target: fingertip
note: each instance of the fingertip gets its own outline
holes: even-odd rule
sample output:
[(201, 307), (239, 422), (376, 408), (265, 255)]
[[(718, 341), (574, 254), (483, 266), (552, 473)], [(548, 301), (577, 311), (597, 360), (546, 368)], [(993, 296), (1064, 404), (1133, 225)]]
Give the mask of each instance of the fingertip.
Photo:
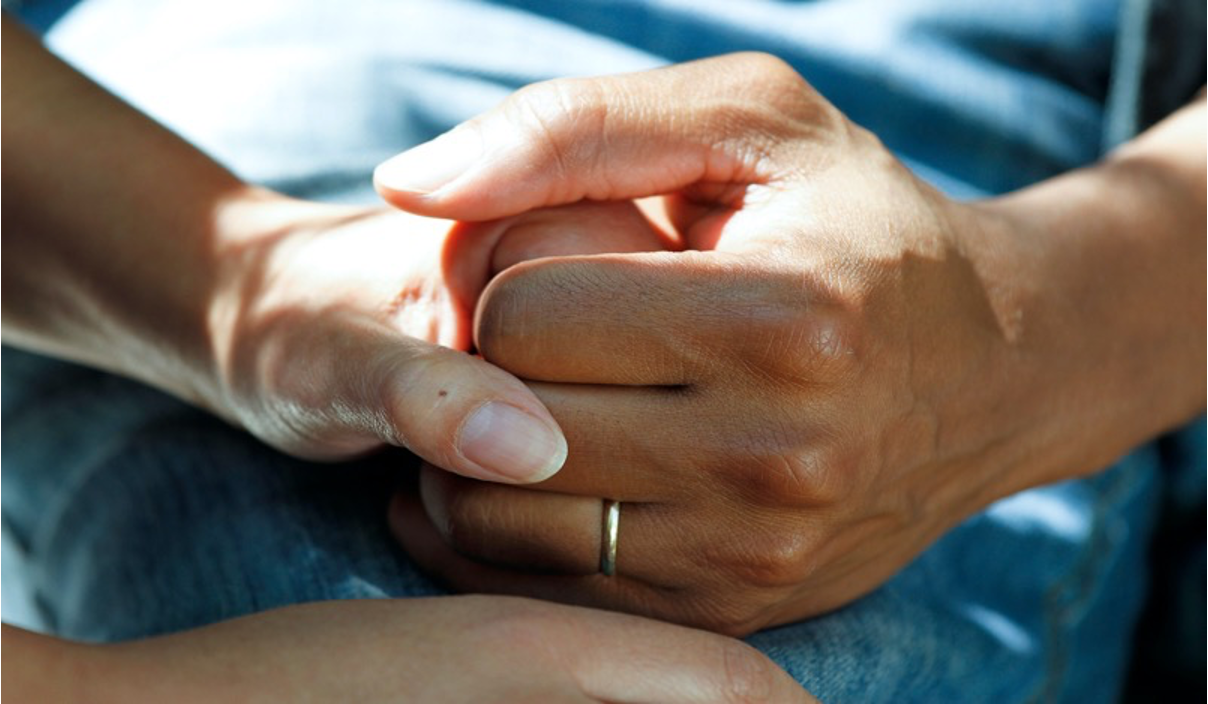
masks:
[(463, 421), (456, 435), (456, 447), (461, 456), (491, 474), (484, 479), (521, 484), (534, 483), (547, 479), (562, 468), (568, 453), (567, 441), (556, 422), (545, 413), (542, 418), (519, 406), (501, 401), (488, 401), (474, 409)]
[(418, 495), (414, 492), (398, 491), (391, 500), (387, 515), (387, 523), (390, 533), (404, 551), (424, 569), (429, 569), (440, 561), (435, 557), (445, 549), (439, 535)]
[(541, 481), (559, 470), (567, 457), (567, 443), (561, 429), (535, 395), (520, 380), (500, 368), (471, 355), (411, 339), (398, 341), (405, 350), (368, 377), (378, 381), (358, 386), (373, 389), (367, 405), (373, 409), (375, 397), (386, 410), (383, 424), (373, 426), (386, 440), (405, 447), (438, 467), (469, 478), (508, 484), (524, 484)]
[(374, 189), (383, 200), (392, 207), (417, 215), (428, 217), (444, 217), (445, 207), (435, 198), (433, 193), (406, 189), (393, 182), (389, 176), (384, 179), (379, 174), (390, 162), (385, 162), (374, 171), (373, 182)]
[(374, 183), (379, 189), (398, 194), (417, 196), (428, 195), (448, 186), (472, 168), (483, 156), (483, 143), (478, 131), (469, 124), (464, 124), (452, 130), (390, 158), (378, 165), (374, 172)]
[[(499, 219), (524, 212), (541, 204), (522, 199), (518, 199), (493, 181), (493, 175), (488, 171), (478, 171), (463, 178), (458, 178), (432, 191), (410, 190), (390, 175), (380, 176), (378, 171), (386, 169), (388, 162), (384, 162), (375, 172), (373, 181), (376, 192), (391, 206), (421, 216), (454, 220), (465, 222), (480, 222)], [(393, 166), (386, 173), (394, 171)]]
[(392, 535), (401, 541), (406, 534), (405, 528), (407, 520), (407, 512), (411, 506), (418, 502), (411, 492), (400, 489), (395, 492), (389, 503), (387, 510), (387, 523)]
[(422, 206), (422, 194), (396, 190), (384, 184), (379, 178), (376, 169), (373, 178), (373, 185), (375, 190), (384, 201), (395, 208), (411, 212), (415, 212), (417, 206)]

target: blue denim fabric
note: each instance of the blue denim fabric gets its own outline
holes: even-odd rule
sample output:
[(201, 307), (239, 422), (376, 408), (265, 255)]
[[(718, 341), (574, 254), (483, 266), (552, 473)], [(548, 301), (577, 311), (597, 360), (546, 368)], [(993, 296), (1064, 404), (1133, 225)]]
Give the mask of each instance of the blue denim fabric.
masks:
[[(171, 2), (92, 0), (70, 12), (47, 37), (62, 55), (247, 178), (303, 197), (373, 202), (368, 176), (377, 162), (490, 106), (518, 86), (548, 77), (622, 72), (734, 50), (759, 49), (780, 55), (858, 122), (873, 130), (918, 173), (958, 198), (1002, 192), (1091, 161), (1100, 153), (1117, 3), (1086, 0), (772, 2), (680, 1), (480, 2), (461, 1), (325, 3), (314, 0)], [(346, 465), (314, 465), (282, 456), (235, 429), (150, 389), (105, 374), (7, 349), (3, 352), (4, 616), (79, 639), (114, 640), (170, 631), (303, 600), (440, 594), (389, 539), (383, 521), (388, 495), (415, 460), (401, 451)], [(882, 588), (836, 614), (756, 634), (751, 640), (826, 701), (1107, 701), (1118, 691), (1144, 589), (1144, 559), (1164, 476), (1158, 451), (1148, 445), (1094, 478), (1029, 491), (1000, 502), (958, 527)], [(1203, 472), (1203, 426), (1195, 458)]]

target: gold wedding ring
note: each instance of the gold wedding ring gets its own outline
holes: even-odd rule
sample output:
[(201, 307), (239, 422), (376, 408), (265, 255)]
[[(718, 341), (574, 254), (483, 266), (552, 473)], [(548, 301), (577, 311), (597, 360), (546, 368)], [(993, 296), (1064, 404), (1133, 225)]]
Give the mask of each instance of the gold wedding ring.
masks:
[(608, 499), (604, 499), (603, 504), (603, 510), (600, 567), (600, 572), (606, 576), (611, 576), (615, 575), (617, 554), (619, 519), (621, 502)]

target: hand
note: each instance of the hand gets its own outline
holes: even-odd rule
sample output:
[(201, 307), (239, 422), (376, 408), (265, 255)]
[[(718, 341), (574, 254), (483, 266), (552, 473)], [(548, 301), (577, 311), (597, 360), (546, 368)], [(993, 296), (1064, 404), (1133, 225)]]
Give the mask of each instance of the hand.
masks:
[(285, 451), (311, 458), (340, 459), (394, 443), (464, 475), (508, 482), (534, 481), (557, 471), (565, 455), (565, 439), (540, 402), (516, 378), (468, 354), (470, 312), (491, 268), (540, 254), (602, 251), (585, 246), (634, 251), (662, 248), (659, 237), (631, 205), (575, 207), (471, 227), (392, 212), (304, 203), (251, 187), (45, 51), (35, 38), (4, 16), (5, 112), (3, 182), (5, 201), (4, 342), (132, 377), (217, 412)]
[[(76, 664), (69, 668), (61, 657), (56, 664), (72, 676), (39, 677), (33, 648), (24, 648), (30, 635), (6, 629), (5, 641), (17, 644), (5, 660), (6, 684), (38, 701), (202, 702), (221, 701), (466, 702), (478, 701), (609, 702), (814, 702), (792, 679), (756, 650), (736, 640), (634, 617), (518, 599), (495, 597), (449, 597), (428, 599), (327, 602), (288, 607), (169, 636), (106, 646), (70, 646)], [(51, 691), (57, 687), (75, 687), (56, 700)]]
[[(484, 485), (428, 469), (421, 481), (422, 505), (401, 496), (391, 512), (395, 533), (414, 558), (458, 589), (519, 594), (619, 609), (738, 634), (835, 609), (883, 583), (952, 525), (1000, 497), (1033, 485), (1095, 471), (1138, 441), (1189, 416), (1203, 402), (1178, 389), (1179, 377), (1140, 365), (1135, 355), (1154, 339), (1167, 339), (1151, 360), (1202, 378), (1202, 321), (1180, 285), (1146, 273), (1147, 304), (1124, 302), (1094, 282), (1136, 280), (1139, 272), (1178, 272), (1175, 281), (1194, 281), (1203, 258), (1202, 189), (1172, 190), (1155, 202), (1146, 165), (1126, 161), (999, 202), (955, 204), (916, 179), (867, 132), (847, 120), (788, 67), (769, 57), (740, 55), (627, 76), (547, 83), (523, 90), (499, 108), (378, 168), (378, 190), (400, 208), (442, 217), (491, 218), (582, 198), (605, 200), (667, 194), (668, 218), (691, 251), (542, 260), (513, 267), (491, 282), (480, 305), (476, 342), (484, 358), (525, 379), (561, 423), (571, 450), (563, 472), (530, 490)], [(616, 577), (600, 576), (601, 496), (622, 501)], [(1168, 219), (1150, 234), (1165, 246), (1131, 246), (1138, 212)], [(1175, 337), (1148, 312), (1155, 301), (1178, 311), (1189, 332)], [(439, 178), (411, 182), (415, 161), (447, 164)], [(1144, 413), (1112, 399), (1161, 398)]]
[(407, 447), (430, 461), (468, 476), (512, 483), (542, 479), (558, 469), (565, 455), (564, 439), (540, 402), (514, 377), (468, 354), (473, 308), (489, 276), (519, 261), (550, 255), (663, 249), (665, 240), (630, 203), (590, 204), (547, 209), (493, 222), (462, 225), (388, 210), (340, 208), (269, 198), (229, 217), (242, 219), (257, 234), (228, 244), (221, 255), (226, 264), (210, 316), (227, 411), (259, 437), (292, 454), (334, 460), (366, 452), (386, 443)]

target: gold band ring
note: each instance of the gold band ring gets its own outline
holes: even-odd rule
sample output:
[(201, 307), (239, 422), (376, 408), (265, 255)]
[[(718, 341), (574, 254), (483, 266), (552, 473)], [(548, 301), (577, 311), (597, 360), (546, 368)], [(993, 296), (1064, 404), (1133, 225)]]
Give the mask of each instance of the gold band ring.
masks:
[(616, 568), (619, 520), (621, 502), (608, 499), (604, 499), (603, 504), (602, 536), (601, 543), (600, 572), (606, 576), (614, 576)]

